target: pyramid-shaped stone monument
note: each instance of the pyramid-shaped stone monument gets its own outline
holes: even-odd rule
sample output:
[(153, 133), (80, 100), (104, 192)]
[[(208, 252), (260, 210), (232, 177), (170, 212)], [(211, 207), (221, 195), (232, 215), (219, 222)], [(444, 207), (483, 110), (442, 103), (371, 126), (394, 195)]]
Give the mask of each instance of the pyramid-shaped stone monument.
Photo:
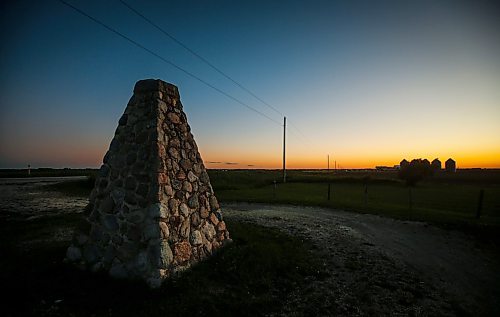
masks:
[(159, 287), (164, 279), (187, 268), (210, 255), (230, 239), (208, 176), (182, 107), (177, 87), (160, 80), (147, 79), (136, 82), (134, 93), (119, 121), (115, 134), (98, 173), (88, 208), (88, 228), (76, 233), (72, 245), (67, 249), (66, 260), (94, 271), (107, 271), (113, 277), (145, 280), (151, 287)]

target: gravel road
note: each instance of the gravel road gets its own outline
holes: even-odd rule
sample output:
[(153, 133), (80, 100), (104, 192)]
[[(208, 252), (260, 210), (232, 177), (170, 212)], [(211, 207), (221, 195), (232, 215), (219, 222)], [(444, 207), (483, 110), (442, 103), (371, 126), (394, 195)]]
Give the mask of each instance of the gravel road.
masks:
[(313, 242), (322, 257), (331, 277), (315, 286), (320, 292), (329, 293), (333, 296), (325, 296), (317, 305), (330, 306), (333, 312), (354, 315), (376, 314), (431, 315), (500, 315), (499, 305), (500, 293), (500, 255), (491, 247), (479, 247), (473, 238), (459, 232), (445, 230), (419, 222), (401, 221), (383, 217), (314, 207), (306, 207), (237, 203), (223, 204), (224, 216), (228, 219), (251, 222), (266, 226), (275, 227)]

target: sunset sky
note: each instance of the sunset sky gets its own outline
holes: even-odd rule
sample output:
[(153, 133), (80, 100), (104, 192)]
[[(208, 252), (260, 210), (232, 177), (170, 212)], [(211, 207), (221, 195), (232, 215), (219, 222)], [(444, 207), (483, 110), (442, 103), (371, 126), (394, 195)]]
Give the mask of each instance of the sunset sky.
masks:
[(287, 132), (287, 167), (292, 168), (326, 168), (327, 154), (343, 168), (356, 168), (398, 164), (402, 158), (456, 159), (458, 167), (500, 167), (500, 11), (493, 1), (145, 1), (127, 0), (129, 4), (279, 111), (274, 111), (222, 76), (143, 20), (118, 1), (66, 1), (158, 54), (270, 117), (273, 121), (246, 108), (116, 35), (56, 0), (38, 1), (2, 1), (0, 10), (0, 168), (39, 167), (99, 167), (136, 82), (145, 78), (158, 78), (179, 86), (182, 103), (207, 168), (280, 168), (282, 152), (282, 113), (290, 122)]

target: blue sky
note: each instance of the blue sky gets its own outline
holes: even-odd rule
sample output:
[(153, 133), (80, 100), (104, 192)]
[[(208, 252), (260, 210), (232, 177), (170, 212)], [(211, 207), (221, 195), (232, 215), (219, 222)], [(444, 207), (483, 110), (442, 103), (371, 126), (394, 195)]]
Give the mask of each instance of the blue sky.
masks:
[[(444, 1), (189, 1), (172, 2), (127, 0), (128, 3), (287, 116), (293, 125), (288, 132), (289, 167), (319, 167), (325, 164), (327, 153), (347, 167), (368, 167), (397, 164), (403, 157), (455, 158), (460, 166), (500, 167), (500, 23), (498, 7), (486, 2)], [(98, 166), (107, 148), (136, 81), (145, 78), (159, 78), (177, 85), (191, 126), (205, 161), (238, 162), (235, 167), (280, 167), (282, 127), (247, 109), (156, 58), (54, 0), (50, 1), (14, 1), (1, 4), (0, 115), (0, 167), (22, 167), (29, 163), (34, 166), (71, 167)], [(142, 20), (118, 1), (67, 1), (178, 65), (280, 122), (281, 116), (263, 105)]]

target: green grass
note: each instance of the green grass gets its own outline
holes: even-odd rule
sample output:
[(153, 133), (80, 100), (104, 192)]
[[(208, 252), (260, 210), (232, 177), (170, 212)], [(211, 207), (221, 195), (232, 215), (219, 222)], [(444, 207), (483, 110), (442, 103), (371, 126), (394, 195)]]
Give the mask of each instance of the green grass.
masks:
[[(356, 212), (376, 214), (401, 219), (408, 219), (421, 221), (468, 230), (488, 236), (494, 235), (499, 241), (500, 217), (500, 183), (498, 171), (466, 170), (451, 174), (442, 173), (417, 185), (412, 190), (413, 204), (410, 212), (408, 189), (396, 176), (395, 172), (384, 172), (362, 171), (333, 173), (325, 171), (301, 171), (293, 170), (288, 172), (288, 181), (285, 185), (281, 183), (282, 172), (278, 170), (210, 170), (209, 173), (214, 191), (221, 202), (235, 201), (318, 206), (343, 209)], [(80, 181), (56, 184), (48, 187), (72, 195), (88, 196), (93, 184), (86, 181)], [(475, 219), (480, 188), (485, 190), (481, 219)], [(331, 183), (331, 199), (327, 200), (328, 184)], [(368, 194), (365, 204), (365, 183), (368, 184)], [(273, 182), (277, 180), (276, 191)]]
[(81, 215), (63, 215), (31, 221), (14, 221), (0, 223), (0, 250), (2, 257), (0, 264), (0, 280), (4, 294), (3, 300), (7, 305), (2, 307), (2, 316), (16, 315), (21, 316), (40, 315), (63, 316), (103, 316), (175, 316), (179, 315), (194, 316), (221, 316), (225, 315), (258, 316), (276, 313), (282, 306), (282, 301), (291, 291), (300, 292), (307, 277), (324, 278), (319, 262), (307, 243), (276, 230), (249, 224), (228, 222), (234, 242), (212, 257), (176, 278), (169, 280), (158, 290), (151, 292), (143, 283), (112, 280), (104, 275), (80, 271), (62, 262), (69, 239), (52, 239), (56, 231), (79, 226), (82, 220)]
[(360, 184), (339, 183), (331, 185), (331, 199), (327, 200), (328, 185), (320, 183), (288, 183), (286, 184), (278, 184), (275, 195), (273, 185), (264, 186), (259, 188), (250, 188), (235, 190), (219, 190), (215, 188), (218, 198), (223, 201), (240, 201), (320, 206), (345, 209), (355, 211), (372, 213), (404, 219), (422, 220), (434, 222), (460, 222), (464, 221), (487, 224), (500, 224), (500, 186), (492, 186), (485, 188), (485, 193), (482, 214), (480, 220), (475, 219), (479, 189), (475, 186), (441, 184), (443, 185), (423, 184), (412, 189), (413, 207), (410, 213), (409, 204), (408, 188), (401, 185), (369, 184), (366, 205), (365, 202), (364, 185)]
[[(498, 171), (471, 171), (467, 170), (453, 174), (442, 173), (419, 184), (412, 189), (413, 203), (411, 215), (409, 212), (409, 201), (408, 188), (396, 176), (395, 172), (384, 172), (362, 171), (335, 173), (323, 171), (289, 171), (287, 183), (281, 184), (281, 171), (251, 171), (247, 170), (225, 171), (209, 171), (213, 187), (219, 199), (223, 201), (241, 201), (324, 206), (385, 215), (401, 218), (410, 216), (418, 220), (428, 220), (459, 221), (475, 221), (479, 192), (480, 188), (485, 190), (481, 219), (481, 223), (499, 224), (500, 216), (500, 182)], [(329, 182), (331, 186), (331, 199), (327, 199)], [(365, 204), (365, 184), (367, 184), (368, 192)], [(274, 191), (273, 180), (279, 181)]]

